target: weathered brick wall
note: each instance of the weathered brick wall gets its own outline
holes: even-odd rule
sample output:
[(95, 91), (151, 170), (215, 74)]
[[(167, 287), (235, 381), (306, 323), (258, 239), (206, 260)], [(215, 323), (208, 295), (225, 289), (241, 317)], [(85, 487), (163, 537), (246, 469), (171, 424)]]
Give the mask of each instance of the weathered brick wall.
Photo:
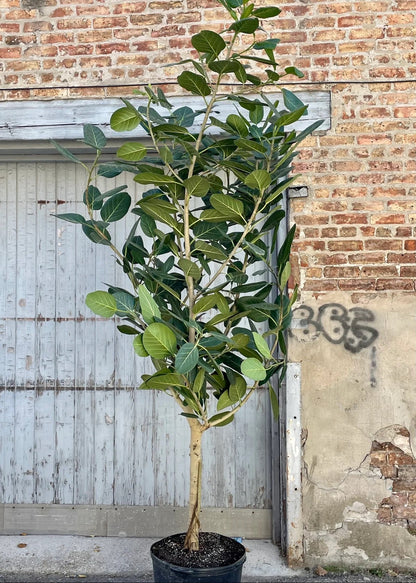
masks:
[[(299, 89), (327, 89), (332, 93), (332, 129), (324, 135), (315, 135), (304, 145), (296, 166), (309, 188), (309, 198), (292, 202), (292, 219), (299, 225), (294, 257), (295, 276), (305, 291), (325, 291), (378, 292), (388, 290), (414, 291), (416, 274), (416, 244), (413, 225), (416, 219), (416, 206), (413, 198), (416, 173), (416, 52), (415, 48), (416, 4), (415, 0), (339, 1), (315, 1), (285, 0), (273, 34), (282, 40), (278, 48), (282, 65), (295, 64), (305, 72), (305, 79)], [(123, 2), (117, 0), (72, 2), (65, 0), (0, 0), (0, 100), (129, 95), (139, 83), (163, 83), (170, 94), (179, 91), (174, 82), (177, 68), (162, 66), (188, 56), (190, 36), (206, 25), (221, 30), (224, 13), (214, 0), (142, 0)], [(273, 0), (263, 0), (263, 4), (274, 4)]]

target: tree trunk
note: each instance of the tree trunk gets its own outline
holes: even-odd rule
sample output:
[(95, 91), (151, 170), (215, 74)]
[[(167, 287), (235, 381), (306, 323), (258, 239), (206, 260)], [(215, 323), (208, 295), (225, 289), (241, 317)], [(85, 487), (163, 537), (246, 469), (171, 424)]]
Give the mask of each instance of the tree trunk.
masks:
[(201, 447), (202, 427), (198, 420), (188, 418), (191, 432), (190, 447), (190, 487), (189, 510), (189, 525), (185, 540), (184, 547), (189, 550), (199, 550), (199, 540), (200, 522), (199, 518), (201, 503), (201, 478), (202, 468)]

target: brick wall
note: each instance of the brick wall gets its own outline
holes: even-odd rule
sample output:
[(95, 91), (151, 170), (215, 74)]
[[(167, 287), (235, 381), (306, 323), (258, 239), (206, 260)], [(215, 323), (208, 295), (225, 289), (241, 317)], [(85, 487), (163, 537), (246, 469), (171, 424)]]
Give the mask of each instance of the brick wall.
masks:
[[(300, 86), (291, 81), (291, 89), (328, 90), (332, 95), (332, 130), (312, 137), (304, 145), (296, 166), (309, 190), (309, 198), (292, 201), (291, 213), (299, 228), (293, 259), (295, 277), (305, 291), (383, 292), (390, 290), (414, 291), (416, 278), (416, 204), (414, 198), (416, 178), (416, 0), (377, 1), (285, 0), (274, 35), (281, 38), (279, 48), (282, 65), (295, 64), (305, 72), (305, 80)], [(161, 66), (188, 56), (189, 36), (207, 25), (220, 31), (224, 13), (214, 0), (143, 0), (124, 2), (113, 0), (86, 0), (78, 3), (65, 0), (0, 0), (0, 100), (129, 95), (139, 83), (163, 83), (165, 89), (174, 94), (178, 89), (174, 82), (177, 68)], [(263, 4), (275, 4), (270, 0), (263, 0)]]

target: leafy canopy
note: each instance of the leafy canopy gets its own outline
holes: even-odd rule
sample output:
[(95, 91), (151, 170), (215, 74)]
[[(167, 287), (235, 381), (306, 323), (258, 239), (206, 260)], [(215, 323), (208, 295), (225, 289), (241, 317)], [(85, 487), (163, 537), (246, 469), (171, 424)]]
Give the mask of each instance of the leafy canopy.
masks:
[[(197, 420), (203, 429), (229, 423), (257, 387), (267, 386), (275, 415), (279, 406), (270, 378), (285, 371), (285, 333), (290, 321), (290, 310), (296, 294), (289, 298), (285, 290), (290, 274), (289, 257), (294, 227), (278, 250), (278, 228), (285, 215), (279, 204), (285, 190), (296, 177), (289, 177), (298, 145), (318, 124), (300, 133), (288, 128), (305, 114), (306, 106), (291, 92), (282, 88), (280, 100), (272, 100), (266, 87), (275, 86), (284, 75), (303, 76), (294, 66), (280, 72), (275, 56), (278, 38), (264, 38), (261, 21), (278, 16), (280, 9), (272, 6), (257, 8), (247, 0), (219, 0), (231, 17), (231, 25), (221, 33), (203, 29), (190, 40), (199, 58), (182, 61), (184, 68), (176, 80), (182, 89), (201, 99), (201, 106), (195, 110), (187, 105), (175, 109), (161, 89), (145, 88), (146, 105), (137, 106), (128, 100), (111, 117), (112, 130), (133, 133), (133, 138), (119, 147), (115, 162), (100, 164), (100, 156), (107, 143), (103, 131), (91, 125), (84, 126), (84, 142), (95, 151), (95, 162), (89, 167), (62, 146), (57, 146), (63, 155), (87, 168), (88, 178), (84, 194), (85, 216), (73, 213), (57, 215), (62, 219), (79, 225), (92, 242), (109, 246), (130, 282), (128, 290), (110, 286), (107, 291), (94, 291), (87, 296), (87, 305), (101, 317), (121, 317), (120, 332), (131, 335), (136, 355), (153, 360), (155, 373), (143, 376), (141, 389), (162, 390), (173, 396), (186, 418)], [(145, 189), (141, 200), (133, 201), (124, 185), (101, 193), (94, 181), (96, 174), (110, 178), (129, 171)], [(122, 248), (116, 248), (111, 235), (114, 225), (132, 214), (134, 223)], [(224, 100), (233, 103), (233, 112), (224, 119), (216, 118), (216, 105)], [(229, 80), (241, 84), (236, 93), (221, 93), (221, 85)], [(217, 399), (217, 414), (208, 414), (208, 399)], [(138, 142), (133, 131), (140, 126), (148, 138)], [(253, 74), (249, 65), (254, 64), (263, 72)], [(257, 40), (257, 32), (262, 32), (262, 40)]]

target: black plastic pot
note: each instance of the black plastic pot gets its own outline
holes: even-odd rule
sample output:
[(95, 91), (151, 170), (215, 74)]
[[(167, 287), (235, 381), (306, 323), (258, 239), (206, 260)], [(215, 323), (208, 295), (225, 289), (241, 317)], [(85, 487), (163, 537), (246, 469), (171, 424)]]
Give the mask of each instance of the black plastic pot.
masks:
[[(246, 558), (245, 547), (233, 539), (226, 537), (234, 545), (238, 555), (240, 555), (238, 559), (230, 564), (210, 567), (186, 567), (171, 563), (166, 558), (162, 559), (156, 556), (155, 551), (156, 546), (166, 540), (173, 537), (167, 537), (167, 539), (163, 539), (152, 545), (151, 550), (151, 554), (153, 565), (154, 583), (241, 583), (242, 568)], [(182, 535), (173, 535), (177, 537)]]

